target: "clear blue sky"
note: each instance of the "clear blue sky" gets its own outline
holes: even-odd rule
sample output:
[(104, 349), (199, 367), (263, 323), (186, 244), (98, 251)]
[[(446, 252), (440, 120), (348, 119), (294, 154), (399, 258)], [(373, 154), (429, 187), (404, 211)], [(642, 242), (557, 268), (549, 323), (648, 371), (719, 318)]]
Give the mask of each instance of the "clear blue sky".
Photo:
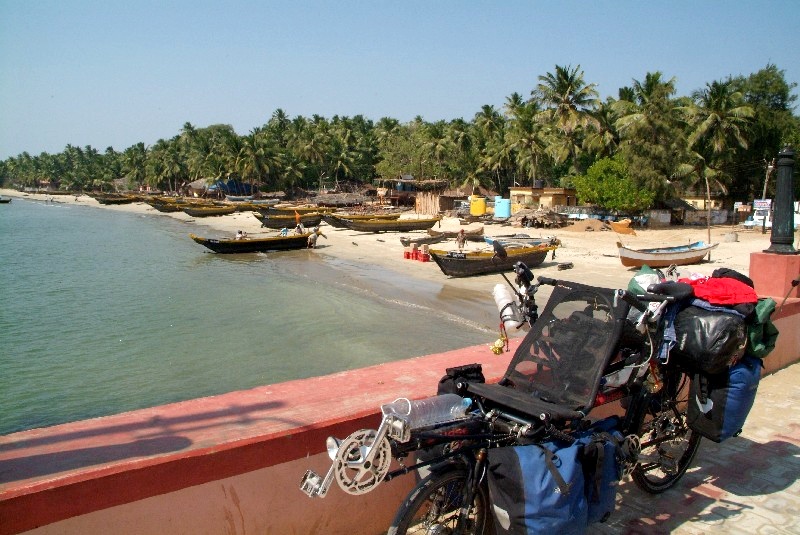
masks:
[(147, 144), (176, 135), (187, 120), (199, 128), (217, 123), (231, 124), (240, 135), (265, 123), (278, 107), (291, 116), (351, 116), (359, 114), (374, 120), (387, 116), (406, 122), (419, 115), (428, 121), (472, 118), (487, 103), (501, 110), (507, 97), (516, 91), (527, 98), (539, 79), (557, 65), (580, 65), (587, 83), (596, 83), (602, 97), (617, 95), (617, 89), (656, 70), (676, 79), (679, 95), (686, 95), (712, 81), (756, 72), (771, 62), (784, 71), (788, 82), (800, 82), (800, 4), (797, 0), (653, 1), (383, 1), (278, 1), (0, 0), (0, 160), (20, 153), (61, 152), (67, 144), (122, 150), (140, 141)]

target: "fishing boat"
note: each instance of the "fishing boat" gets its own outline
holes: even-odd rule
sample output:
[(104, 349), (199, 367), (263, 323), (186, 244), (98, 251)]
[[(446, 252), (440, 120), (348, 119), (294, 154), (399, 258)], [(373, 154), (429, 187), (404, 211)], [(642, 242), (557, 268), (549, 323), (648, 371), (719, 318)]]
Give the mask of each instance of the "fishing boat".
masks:
[(440, 221), (440, 216), (435, 218), (407, 219), (388, 220), (384, 219), (354, 220), (344, 220), (348, 229), (360, 232), (407, 232), (417, 230), (427, 230)]
[(308, 243), (309, 232), (302, 234), (292, 234), (285, 236), (253, 237), (237, 238), (203, 238), (190, 233), (190, 236), (195, 242), (204, 246), (216, 253), (225, 254), (231, 254), (261, 252), (279, 250), (286, 250), (306, 248)]
[(439, 243), (448, 239), (442, 235), (437, 236), (425, 235), (421, 236), (417, 237), (400, 236), (400, 241), (403, 246), (407, 247), (415, 245), (432, 244)]
[(224, 206), (212, 205), (210, 206), (183, 206), (182, 211), (188, 215), (194, 217), (206, 217), (226, 215), (236, 212), (236, 208), (233, 206)]
[(517, 245), (560, 245), (561, 241), (554, 237), (532, 237), (524, 233), (522, 234), (490, 236), (485, 236), (484, 241), (492, 246), (495, 241), (499, 242), (504, 246)]
[(107, 194), (94, 193), (89, 195), (92, 197), (99, 203), (105, 205), (111, 205), (128, 204), (138, 202), (139, 198), (135, 195), (111, 193)]
[(265, 215), (273, 216), (274, 215), (293, 215), (297, 213), (301, 215), (315, 213), (323, 213), (328, 211), (331, 209), (320, 208), (316, 206), (299, 206), (297, 207), (282, 205), (281, 206), (269, 204), (261, 207), (261, 212)]
[(0, 203), (4, 204), (9, 203), (10, 203), (12, 199), (9, 197), (0, 197)]
[(326, 223), (335, 228), (348, 228), (344, 220), (353, 220), (360, 221), (376, 219), (381, 220), (396, 220), (402, 215), (398, 213), (376, 214), (346, 214), (324, 213), (322, 217)]
[(546, 258), (547, 253), (554, 250), (557, 246), (544, 245), (540, 246), (510, 246), (505, 249), (505, 256), (500, 256), (493, 250), (469, 252), (465, 251), (459, 251), (429, 250), (430, 255), (444, 274), (453, 277), (463, 277), (511, 270), (516, 262), (522, 262), (529, 267), (535, 267), (543, 263)]
[(261, 221), (262, 227), (275, 229), (292, 228), (296, 226), (299, 220), (306, 227), (314, 227), (319, 225), (322, 220), (322, 214), (318, 213), (311, 213), (292, 215), (267, 215), (262, 211), (252, 212), (255, 217)]
[[(465, 229), (464, 234), (467, 241), (473, 241), (480, 242), (484, 241), (484, 226), (480, 226), (472, 229)], [(431, 228), (427, 231), (430, 236), (441, 236), (445, 238), (456, 238), (460, 231), (444, 231)]]
[(644, 265), (651, 267), (667, 267), (671, 265), (688, 265), (700, 262), (712, 249), (716, 248), (719, 244), (706, 244), (703, 240), (686, 245), (680, 246), (643, 249), (634, 249), (623, 246), (622, 242), (617, 242), (619, 256), (623, 266), (630, 267), (640, 267)]

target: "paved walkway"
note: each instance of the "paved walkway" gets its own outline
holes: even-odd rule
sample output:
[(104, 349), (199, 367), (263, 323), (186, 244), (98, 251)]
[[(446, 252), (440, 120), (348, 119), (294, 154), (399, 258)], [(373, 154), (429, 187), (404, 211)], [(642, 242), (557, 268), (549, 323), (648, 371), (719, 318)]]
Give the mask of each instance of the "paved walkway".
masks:
[(622, 485), (617, 510), (607, 523), (593, 526), (590, 534), (697, 534), (720, 533), (737, 535), (770, 534), (800, 534), (800, 401), (800, 364), (795, 364), (764, 378), (761, 382), (755, 403), (741, 435), (719, 444), (704, 440), (693, 466), (676, 487), (660, 495), (649, 495), (641, 491), (630, 480)]

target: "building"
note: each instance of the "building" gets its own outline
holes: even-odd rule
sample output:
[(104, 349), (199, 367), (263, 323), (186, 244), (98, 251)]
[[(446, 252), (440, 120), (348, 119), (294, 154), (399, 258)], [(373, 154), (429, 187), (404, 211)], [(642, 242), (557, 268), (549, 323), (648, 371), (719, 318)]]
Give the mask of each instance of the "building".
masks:
[(509, 188), (509, 196), (511, 203), (532, 208), (546, 208), (551, 209), (557, 206), (578, 206), (576, 189), (568, 188), (515, 186)]

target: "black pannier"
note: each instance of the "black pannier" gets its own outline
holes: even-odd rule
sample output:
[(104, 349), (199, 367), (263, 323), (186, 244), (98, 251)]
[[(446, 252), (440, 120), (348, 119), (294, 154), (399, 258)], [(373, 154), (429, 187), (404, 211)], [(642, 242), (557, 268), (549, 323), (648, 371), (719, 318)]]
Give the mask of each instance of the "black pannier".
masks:
[(726, 371), (728, 367), (738, 362), (744, 353), (747, 340), (747, 332), (744, 319), (735, 314), (708, 310), (694, 306), (689, 306), (679, 312), (674, 321), (676, 336), (676, 343), (672, 350), (672, 354), (680, 358), (699, 371), (711, 374), (716, 374)]

